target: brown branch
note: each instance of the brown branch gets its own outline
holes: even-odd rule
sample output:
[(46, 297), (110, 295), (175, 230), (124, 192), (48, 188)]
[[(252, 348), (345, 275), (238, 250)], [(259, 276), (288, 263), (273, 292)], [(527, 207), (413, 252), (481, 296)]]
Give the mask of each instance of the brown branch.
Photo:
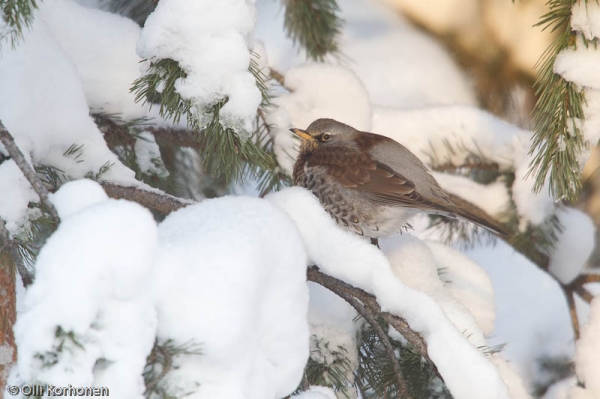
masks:
[(403, 318), (388, 312), (382, 312), (381, 308), (377, 301), (376, 297), (358, 288), (352, 286), (340, 280), (321, 272), (315, 265), (307, 269), (307, 279), (323, 286), (342, 298), (347, 297), (352, 297), (357, 299), (370, 308), (376, 313), (381, 315), (385, 321), (398, 331), (428, 363), (432, 365), (438, 377), (443, 381), (442, 377), (439, 373), (435, 365), (428, 355), (426, 344), (424, 340), (418, 333), (411, 329), (407, 322)]
[[(202, 149), (202, 144), (198, 139), (198, 133), (192, 130), (152, 126), (140, 126), (138, 130), (151, 132), (154, 136), (156, 141), (160, 146), (183, 147), (188, 147), (198, 149)], [(134, 145), (136, 140), (135, 136), (131, 134), (129, 126), (116, 122), (108, 116), (103, 114), (94, 114), (93, 116), (96, 123), (103, 134), (108, 147), (113, 148), (125, 145)]]
[(566, 298), (571, 318), (572, 328), (573, 326), (575, 340), (578, 340), (580, 336), (580, 330), (579, 319), (577, 313), (576, 304), (574, 299), (574, 295), (573, 291), (566, 288), (566, 287), (562, 286), (563, 292)]
[(411, 395), (409, 394), (408, 387), (401, 370), (392, 345), (391, 344), (389, 337), (373, 316), (373, 310), (362, 305), (356, 298), (342, 294), (342, 298), (348, 302), (351, 306), (355, 308), (360, 315), (370, 324), (379, 338), (392, 365), (397, 387), (397, 397), (404, 398), (410, 399)]
[(0, 358), (0, 392), (4, 391), (7, 384), (7, 379), (9, 371), (16, 362), (17, 358), (17, 349), (14, 336), (13, 327), (16, 321), (16, 282), (14, 270), (10, 265), (6, 252), (0, 252), (0, 347), (4, 353)]
[(48, 191), (31, 166), (26, 160), (23, 154), (16, 145), (12, 136), (6, 129), (0, 120), (0, 140), (9, 154), (38, 195), (42, 204), (45, 206), (48, 212), (57, 224), (58, 224), (60, 220), (57, 212), (53, 205), (49, 200)]
[(282, 86), (285, 87), (285, 78), (283, 74), (272, 68), (270, 68), (270, 72), (269, 74), (272, 79), (273, 79)]
[[(159, 362), (161, 363), (162, 368), (160, 373), (154, 378), (146, 384), (145, 394), (153, 392), (156, 386), (169, 372), (172, 368), (173, 361), (171, 355), (167, 349), (161, 345), (156, 342), (151, 354), (148, 359), (147, 363)], [(162, 355), (164, 361), (160, 362), (159, 359), (158, 354)]]
[(124, 199), (136, 202), (145, 207), (163, 214), (167, 214), (194, 203), (194, 201), (185, 200), (168, 194), (144, 190), (136, 187), (128, 187), (108, 182), (102, 182), (101, 184), (108, 196), (115, 199)]

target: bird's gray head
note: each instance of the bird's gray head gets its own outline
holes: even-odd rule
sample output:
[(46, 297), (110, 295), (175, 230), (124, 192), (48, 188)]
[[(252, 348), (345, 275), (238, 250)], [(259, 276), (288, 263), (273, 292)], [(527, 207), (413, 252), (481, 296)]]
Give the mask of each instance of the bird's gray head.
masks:
[(302, 147), (306, 149), (315, 149), (320, 146), (327, 146), (339, 144), (349, 141), (353, 138), (354, 134), (357, 130), (347, 125), (331, 119), (317, 119), (309, 125), (307, 129), (305, 130), (294, 128), (290, 129), (293, 133), (302, 138)]

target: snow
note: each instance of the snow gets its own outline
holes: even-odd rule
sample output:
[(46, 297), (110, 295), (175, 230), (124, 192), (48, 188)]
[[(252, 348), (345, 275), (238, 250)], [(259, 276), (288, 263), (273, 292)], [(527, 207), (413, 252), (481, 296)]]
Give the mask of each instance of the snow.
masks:
[[(50, 197), (64, 222), (46, 245), (38, 262), (36, 283), (19, 302), (19, 363), (16, 379), (110, 386), (119, 397), (142, 397), (141, 371), (158, 330), (158, 340), (198, 344), (202, 354), (175, 356), (174, 367), (163, 382), (168, 389), (197, 390), (192, 397), (263, 398), (288, 396), (297, 386), (309, 353), (309, 336), (347, 348), (351, 362), (356, 363), (355, 333), (360, 327), (354, 309), (332, 293), (305, 280), (306, 257), (314, 259), (324, 271), (378, 295), (384, 308), (404, 316), (426, 338), (430, 354), (456, 398), (525, 397), (537, 378), (536, 359), (542, 355), (571, 355), (573, 341), (568, 312), (558, 284), (504, 244), (468, 252), (488, 273), (454, 249), (405, 234), (381, 242), (387, 257), (359, 238), (339, 231), (310, 194), (293, 188), (269, 197), (270, 202), (247, 198), (225, 198), (191, 206), (168, 217), (159, 228), (160, 242), (150, 213), (131, 203), (108, 200), (99, 185), (88, 181), (74, 181)], [(128, 88), (139, 75), (139, 57), (168, 57), (178, 60), (190, 75), (176, 87), (200, 106), (229, 96), (230, 100), (222, 111), (222, 123), (249, 129), (261, 97), (248, 70), (249, 48), (259, 53), (263, 72), (270, 66), (284, 73), (287, 91), (279, 91), (268, 116), (276, 154), (284, 172), (291, 173), (298, 142), (286, 129), (306, 126), (319, 116), (333, 117), (363, 130), (384, 134), (399, 141), (425, 161), (465, 162), (470, 153), (480, 151), (503, 169), (517, 170), (512, 192), (524, 228), (527, 223), (540, 224), (556, 211), (546, 186), (538, 196), (531, 193), (533, 180), (522, 180), (528, 170), (530, 132), (508, 124), (479, 109), (470, 83), (441, 45), (396, 15), (392, 8), (377, 1), (339, 0), (345, 24), (340, 44), (345, 58), (337, 65), (300, 65), (306, 59), (283, 34), (281, 4), (270, 0), (258, 0), (258, 16), (251, 0), (198, 1), (162, 0), (143, 31), (127, 19), (62, 0), (46, 0), (35, 14), (34, 24), (15, 51), (4, 45), (0, 52), (0, 117), (34, 165), (51, 164), (77, 179), (109, 162), (114, 163), (104, 179), (138, 185), (132, 172), (119, 163), (88, 116), (90, 110), (121, 114), (125, 120), (147, 115), (145, 107), (134, 104)], [(597, 74), (587, 62), (596, 62), (597, 55), (582, 47), (583, 53), (561, 53), (556, 69), (586, 89), (586, 121), (574, 121), (592, 146), (600, 137), (600, 93)], [(567, 228), (552, 257), (551, 269), (563, 281), (570, 281), (584, 264), (593, 234), (589, 219), (568, 208), (557, 214)], [(0, 214), (14, 236), (34, 214), (27, 204), (39, 200), (11, 159), (0, 163)], [(482, 186), (458, 176), (435, 174), (444, 188), (497, 215), (510, 195), (500, 182)], [(53, 348), (57, 324), (73, 330), (87, 350), (83, 351), (67, 339), (67, 352), (55, 368), (41, 368), (33, 355)], [(151, 160), (160, 152), (150, 134), (142, 133), (136, 144), (136, 156), (144, 173), (158, 173)], [(588, 3), (588, 15), (574, 7), (573, 27), (596, 36), (596, 4)], [(587, 380), (595, 369), (590, 357), (594, 334), (588, 333), (578, 371)], [(429, 13), (457, 24), (473, 10), (443, 14), (444, 4)], [(330, 398), (335, 394), (326, 388), (315, 387), (295, 397)], [(475, 347), (496, 345), (508, 343), (502, 355), (483, 355)], [(79, 159), (62, 154), (73, 145), (84, 145)], [(574, 388), (571, 396), (590, 397), (589, 389)], [(104, 366), (92, 368), (100, 357), (112, 361)], [(256, 37), (264, 41), (264, 48), (251, 33), (258, 19)], [(503, 33), (513, 35), (512, 24), (505, 24)], [(592, 311), (591, 323), (597, 327), (597, 311)], [(455, 149), (450, 154), (443, 141)]]
[(588, 324), (582, 330), (581, 337), (576, 344), (576, 353), (575, 357), (576, 371), (580, 381), (585, 384), (585, 391), (589, 397), (600, 397), (600, 380), (598, 377), (600, 374), (600, 360), (598, 356), (600, 352), (600, 297), (593, 300), (591, 305)]
[(503, 344), (502, 354), (516, 370), (530, 391), (534, 389), (533, 383), (540, 379), (540, 371), (538, 367), (537, 360), (544, 356), (555, 357), (570, 357), (573, 353), (573, 332), (569, 316), (569, 311), (561, 288), (555, 280), (505, 243), (499, 241), (493, 246), (482, 246), (465, 251), (467, 255), (486, 270), (491, 279), (495, 296), (496, 314), (494, 334), (489, 338), (489, 346), (494, 347)]
[(149, 174), (153, 174), (161, 178), (166, 178), (169, 174), (164, 165), (162, 159), (159, 146), (156, 142), (152, 133), (145, 131), (137, 135), (134, 149), (136, 155), (137, 163), (142, 173)]
[(299, 385), (309, 353), (309, 335), (307, 319), (308, 293), (306, 282), (306, 256), (301, 239), (292, 221), (282, 210), (264, 200), (245, 197), (225, 197), (189, 206), (169, 215), (159, 226), (161, 246), (158, 255), (155, 294), (159, 318), (158, 335), (159, 340), (171, 339), (178, 344), (193, 342), (201, 345), (202, 356), (177, 356), (164, 384), (175, 389), (171, 394), (176, 396), (199, 387), (189, 398), (261, 398), (280, 398), (289, 394)]
[(440, 280), (445, 283), (444, 288), (466, 308), (474, 318), (482, 332), (487, 336), (491, 335), (494, 329), (496, 307), (492, 283), (488, 274), (484, 269), (465, 255), (450, 247), (436, 242), (428, 241), (426, 243), (432, 252), (435, 262), (439, 265), (438, 272)]
[(596, 67), (600, 61), (600, 52), (595, 49), (593, 45), (587, 47), (580, 43), (576, 49), (567, 48), (563, 50), (557, 55), (554, 67), (554, 72), (561, 75), (567, 80), (575, 83), (580, 86), (600, 89), (600, 75), (597, 70)]
[(571, 9), (571, 27), (575, 30), (582, 32), (587, 40), (592, 40), (595, 38), (600, 38), (600, 6), (595, 2), (582, 1), (584, 2), (575, 2)]
[(252, 123), (262, 99), (254, 78), (248, 70), (250, 59), (251, 37), (256, 21), (256, 11), (252, 0), (222, 0), (217, 2), (210, 0), (190, 2), (183, 0), (168, 0), (160, 2), (146, 21), (137, 45), (137, 52), (143, 59), (173, 59), (187, 72), (187, 78), (176, 81), (175, 89), (184, 98), (192, 101), (195, 114), (203, 125), (210, 121), (210, 115), (206, 113), (207, 109), (227, 97), (229, 101), (220, 109), (220, 121), (223, 126), (231, 128), (240, 133), (249, 134), (252, 130)]
[(106, 201), (108, 197), (100, 185), (90, 180), (86, 179), (82, 179), (65, 184), (55, 193), (49, 195), (50, 200), (56, 209), (60, 218), (63, 219), (90, 206)]
[(135, 103), (135, 94), (128, 91), (135, 79), (140, 78), (139, 65), (140, 59), (135, 52), (136, 42), (140, 33), (140, 27), (130, 19), (111, 13), (85, 7), (70, 0), (53, 0), (40, 3), (41, 17), (51, 30), (54, 37), (76, 68), (89, 106), (94, 112), (102, 112), (106, 114), (116, 114), (124, 120), (139, 118), (147, 115), (147, 107)]
[(39, 198), (16, 164), (13, 160), (8, 160), (0, 164), (0, 191), (3, 195), (0, 195), (0, 217), (5, 221), (7, 229), (14, 234), (19, 231), (20, 226), (26, 223), (28, 212), (28, 202), (39, 202)]
[[(149, 288), (152, 262), (158, 241), (157, 227), (150, 212), (136, 203), (102, 198), (100, 185), (90, 181), (66, 183), (52, 199), (61, 211), (62, 220), (56, 232), (50, 237), (37, 258), (35, 281), (26, 294), (24, 312), (19, 315), (15, 328), (15, 335), (18, 348), (18, 379), (58, 385), (89, 386), (93, 385), (109, 386), (112, 394), (117, 397), (142, 398), (145, 389), (141, 374), (153, 345), (156, 332), (156, 315), (149, 296)], [(52, 361), (52, 352), (58, 352), (53, 367), (45, 367), (39, 356), (45, 356), (47, 361)], [(83, 196), (87, 201), (73, 201), (71, 195)], [(58, 327), (66, 334), (71, 334), (72, 338), (56, 334)], [(104, 358), (104, 367), (97, 367), (96, 362)], [(58, 351), (62, 341), (63, 349)]]
[[(378, 250), (363, 239), (337, 227), (333, 219), (322, 209), (317, 199), (307, 190), (295, 186), (269, 195), (267, 199), (284, 209), (296, 223), (308, 254), (309, 260), (316, 263), (324, 272), (375, 295), (384, 311), (390, 311), (405, 318), (411, 327), (422, 334), (426, 341), (429, 354), (453, 395), (462, 398), (508, 398), (507, 388), (495, 368), (477, 349), (468, 342), (448, 319), (441, 308), (428, 296), (409, 288), (394, 276), (387, 258)], [(423, 254), (417, 250), (416, 257), (403, 259), (408, 264)]]
[[(134, 179), (134, 173), (121, 164), (113, 153), (108, 149), (100, 132), (90, 117), (86, 98), (76, 67), (55, 38), (41, 11), (36, 11), (32, 28), (24, 33), (24, 40), (14, 49), (3, 45), (0, 51), (0, 119), (13, 136), (24, 155), (36, 165), (50, 165), (63, 171), (73, 178), (81, 178), (88, 172), (96, 173), (107, 163), (112, 165), (102, 178), (130, 185), (141, 185)], [(27, 202), (34, 199), (22, 183), (15, 183), (16, 173), (10, 161), (1, 165), (3, 177), (0, 181), (0, 186), (10, 185), (22, 193), (22, 198), (12, 201), (6, 208), (11, 215), (6, 215), (10, 220), (10, 230), (14, 233), (14, 228), (24, 222), (15, 218), (25, 216)], [(73, 145), (82, 146), (80, 158), (63, 155)]]
[[(589, 147), (597, 145), (600, 135), (598, 128), (600, 124), (600, 77), (597, 66), (600, 61), (600, 54), (593, 43), (587, 45), (582, 37), (578, 37), (575, 42), (576, 46), (563, 49), (557, 56), (553, 68), (554, 72), (561, 75), (565, 80), (575, 83), (585, 97), (585, 102), (582, 106), (585, 118), (582, 124), (580, 120), (572, 120), (573, 125), (579, 129), (579, 133), (583, 135), (585, 149), (577, 154), (580, 170), (583, 169), (589, 157)], [(580, 31), (585, 39), (592, 40), (600, 33), (600, 6), (595, 2), (574, 2), (572, 8), (571, 28), (576, 32)]]
[[(340, 42), (340, 50), (343, 55), (342, 64), (353, 70), (366, 87), (374, 104), (381, 105), (402, 107), (447, 104), (476, 104), (476, 98), (471, 86), (464, 74), (440, 44), (427, 35), (413, 27), (390, 7), (379, 1), (342, 0), (337, 2), (341, 10), (341, 18), (345, 21)], [(279, 72), (284, 73), (306, 60), (305, 52), (297, 49), (283, 31), (283, 13), (279, 3), (268, 0), (259, 0), (257, 4), (258, 14), (258, 23), (256, 29), (256, 37), (264, 42), (269, 58), (269, 64)]]
[(563, 231), (558, 234), (556, 244), (550, 256), (549, 269), (551, 274), (564, 284), (568, 284), (582, 272), (588, 259), (595, 247), (595, 227), (590, 217), (583, 212), (573, 208), (562, 208), (556, 213)]
[(311, 386), (308, 390), (292, 396), (292, 398), (301, 399), (337, 399), (335, 392), (331, 389), (326, 387), (318, 386)]

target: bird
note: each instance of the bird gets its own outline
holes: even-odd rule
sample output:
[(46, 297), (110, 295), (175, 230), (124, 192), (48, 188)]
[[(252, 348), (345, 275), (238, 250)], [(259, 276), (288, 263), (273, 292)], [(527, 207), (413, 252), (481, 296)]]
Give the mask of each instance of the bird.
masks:
[(406, 147), (390, 138), (373, 133), (360, 131), (350, 126), (332, 119), (316, 119), (305, 130), (297, 128), (289, 129), (301, 139), (300, 150), (292, 172), (294, 185), (306, 188), (316, 196), (323, 207), (340, 227), (367, 238), (376, 244), (378, 239), (400, 231), (411, 217), (420, 212), (424, 212), (465, 219), (489, 230), (503, 238), (507, 235), (503, 228), (457, 206), (440, 186), (424, 163)]

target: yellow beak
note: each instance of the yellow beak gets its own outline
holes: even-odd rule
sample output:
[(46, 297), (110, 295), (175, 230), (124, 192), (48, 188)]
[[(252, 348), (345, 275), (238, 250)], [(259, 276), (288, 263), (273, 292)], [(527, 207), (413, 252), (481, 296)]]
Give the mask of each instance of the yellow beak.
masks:
[(293, 128), (289, 130), (299, 137), (310, 141), (314, 141), (316, 140), (305, 131), (300, 129), (294, 128)]

